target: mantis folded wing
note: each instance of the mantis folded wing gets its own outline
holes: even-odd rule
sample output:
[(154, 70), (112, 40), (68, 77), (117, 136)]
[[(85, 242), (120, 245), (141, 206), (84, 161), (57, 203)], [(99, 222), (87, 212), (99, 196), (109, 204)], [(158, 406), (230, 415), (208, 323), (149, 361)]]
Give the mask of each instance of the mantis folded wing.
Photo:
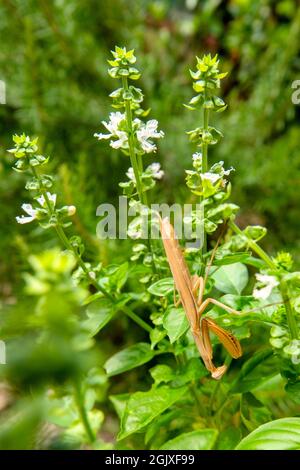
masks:
[[(173, 276), (175, 287), (177, 291), (189, 322), (196, 345), (206, 367), (211, 373), (213, 379), (220, 379), (226, 371), (226, 365), (216, 367), (213, 362), (213, 352), (209, 333), (211, 331), (215, 334), (226, 349), (233, 358), (239, 358), (242, 354), (242, 350), (239, 341), (229, 332), (223, 329), (208, 317), (202, 318), (203, 313), (209, 304), (214, 304), (231, 313), (239, 313), (215, 299), (211, 298), (203, 299), (206, 278), (195, 276), (191, 276), (184, 258), (173, 227), (167, 218), (160, 219), (160, 228), (163, 244), (171, 271)], [(196, 294), (198, 289), (198, 296)]]

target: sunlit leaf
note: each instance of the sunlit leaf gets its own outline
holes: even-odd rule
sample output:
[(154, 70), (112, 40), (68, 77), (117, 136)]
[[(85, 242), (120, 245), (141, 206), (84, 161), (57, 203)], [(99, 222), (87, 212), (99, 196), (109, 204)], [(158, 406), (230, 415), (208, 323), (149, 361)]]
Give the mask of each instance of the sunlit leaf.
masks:
[(215, 287), (222, 292), (228, 294), (241, 294), (243, 290), (246, 286), (248, 282), (248, 272), (246, 266), (240, 263), (233, 263), (235, 264), (226, 265), (222, 266), (214, 272), (213, 271), (212, 277), (215, 281)]
[(107, 360), (104, 366), (106, 371), (109, 376), (113, 376), (129, 370), (139, 366), (149, 361), (154, 357), (155, 353), (151, 348), (149, 344), (145, 343), (138, 343), (117, 353)]
[(216, 441), (218, 433), (217, 429), (204, 429), (196, 431), (181, 434), (175, 438), (168, 441), (161, 447), (161, 450), (208, 450), (212, 449)]
[(184, 309), (180, 308), (170, 307), (165, 313), (163, 319), (163, 325), (166, 330), (169, 337), (172, 344), (177, 340), (184, 334), (185, 334), (189, 326), (189, 325)]
[(236, 448), (236, 450), (300, 450), (300, 418), (289, 417), (276, 420), (270, 422), (262, 425), (247, 436), (240, 442)]
[(150, 423), (154, 418), (162, 413), (183, 397), (187, 392), (187, 387), (183, 387), (175, 389), (170, 388), (166, 385), (144, 392), (138, 392), (133, 394), (129, 399), (122, 418), (121, 425), (121, 429), (117, 439), (123, 439), (131, 434), (140, 430)]
[(163, 297), (167, 295), (172, 292), (173, 292), (174, 288), (174, 283), (173, 278), (166, 278), (158, 281), (151, 285), (148, 289), (148, 290), (151, 294), (156, 296)]

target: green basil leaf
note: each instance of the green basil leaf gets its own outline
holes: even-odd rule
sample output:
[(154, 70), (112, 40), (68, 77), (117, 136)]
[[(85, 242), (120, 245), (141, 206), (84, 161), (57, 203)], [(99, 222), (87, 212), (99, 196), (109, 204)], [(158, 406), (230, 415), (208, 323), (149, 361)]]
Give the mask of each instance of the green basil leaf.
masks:
[(107, 360), (104, 366), (108, 376), (113, 376), (124, 372), (130, 370), (143, 364), (149, 361), (154, 357), (155, 354), (148, 343), (138, 343), (117, 353)]
[(153, 284), (148, 288), (148, 292), (149, 292), (153, 295), (161, 297), (163, 297), (174, 291), (174, 283), (173, 278), (166, 278), (158, 281)]
[(236, 450), (300, 450), (300, 418), (289, 417), (276, 420), (270, 422), (262, 425), (256, 429), (241, 441), (236, 448)]
[(248, 272), (246, 266), (240, 263), (233, 263), (235, 264), (226, 265), (222, 266), (213, 273), (211, 277), (215, 280), (215, 287), (220, 291), (226, 294), (241, 294), (243, 290), (246, 286), (248, 282)]
[(161, 383), (167, 383), (173, 380), (175, 376), (174, 370), (169, 366), (164, 364), (159, 364), (151, 369), (150, 368), (150, 373), (153, 379), (156, 386), (160, 384)]
[(208, 450), (212, 449), (216, 441), (218, 433), (217, 429), (204, 429), (181, 434), (173, 439), (166, 442), (160, 449), (163, 450)]
[(162, 328), (156, 327), (158, 328), (153, 328), (150, 333), (151, 349), (154, 349), (157, 344), (166, 336), (166, 331)]
[(86, 310), (86, 313), (89, 318), (83, 322), (83, 327), (89, 331), (91, 336), (96, 335), (113, 317), (116, 311), (113, 303), (108, 299), (103, 297), (90, 303)]
[(124, 393), (126, 394), (121, 394), (110, 396), (109, 398), (112, 403), (119, 418), (121, 421), (123, 414), (124, 414), (127, 403), (130, 397), (130, 394), (128, 393)]
[(146, 392), (137, 392), (131, 395), (127, 403), (121, 422), (121, 428), (118, 436), (118, 440), (123, 439), (131, 434), (140, 430), (149, 424), (155, 418), (163, 413), (167, 409), (187, 394), (188, 388), (184, 387), (175, 389), (171, 389), (167, 385), (152, 389)]
[(216, 257), (214, 261), (214, 265), (220, 266), (233, 264), (239, 262), (247, 262), (249, 259), (249, 253), (243, 252), (237, 253), (239, 252), (236, 253), (228, 254), (220, 258)]
[(126, 282), (128, 277), (129, 270), (129, 266), (127, 261), (121, 265), (110, 275), (109, 282), (111, 286), (116, 287), (117, 291), (120, 292), (120, 291)]
[(172, 344), (181, 337), (186, 332), (189, 327), (189, 325), (184, 309), (180, 308), (170, 307), (166, 311), (163, 317), (163, 325), (166, 330), (169, 337)]
[(177, 371), (173, 381), (172, 380), (172, 385), (177, 387), (182, 386), (185, 384), (198, 381), (205, 376), (208, 375), (208, 372), (201, 360), (197, 357), (194, 357), (189, 360), (185, 366), (181, 368)]

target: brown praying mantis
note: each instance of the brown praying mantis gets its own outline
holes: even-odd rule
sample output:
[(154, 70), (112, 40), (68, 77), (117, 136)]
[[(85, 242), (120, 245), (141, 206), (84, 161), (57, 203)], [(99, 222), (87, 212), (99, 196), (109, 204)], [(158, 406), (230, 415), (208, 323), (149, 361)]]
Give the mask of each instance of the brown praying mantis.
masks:
[(210, 303), (218, 306), (228, 312), (236, 314), (240, 313), (214, 298), (203, 299), (209, 269), (207, 270), (204, 278), (196, 275), (191, 276), (173, 227), (167, 218), (163, 219), (159, 218), (160, 228), (163, 243), (169, 265), (173, 276), (175, 287), (179, 295), (179, 301), (175, 302), (175, 307), (181, 303), (188, 319), (196, 345), (206, 367), (214, 379), (220, 379), (226, 371), (226, 364), (216, 367), (213, 362), (213, 351), (210, 336), (210, 331), (214, 333), (229, 353), (234, 358), (239, 358), (242, 354), (241, 345), (234, 335), (222, 328), (210, 318), (202, 315)]

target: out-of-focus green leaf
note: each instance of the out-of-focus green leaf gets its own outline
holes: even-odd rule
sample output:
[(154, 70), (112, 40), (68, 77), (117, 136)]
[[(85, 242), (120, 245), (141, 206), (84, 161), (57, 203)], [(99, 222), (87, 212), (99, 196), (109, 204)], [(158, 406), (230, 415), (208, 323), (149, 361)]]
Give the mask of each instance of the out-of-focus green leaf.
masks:
[(22, 400), (1, 418), (0, 435), (0, 450), (21, 450), (32, 449), (36, 440), (37, 434), (44, 415), (44, 410), (43, 403), (39, 399), (35, 400)]
[(300, 381), (296, 381), (298, 382), (288, 382), (285, 387), (285, 390), (289, 395), (291, 399), (300, 405)]
[(267, 348), (254, 354), (243, 366), (238, 376), (232, 385), (231, 390), (232, 393), (241, 393), (249, 391), (254, 389), (259, 386), (261, 386), (264, 381), (269, 379), (278, 373), (277, 360), (270, 348)]
[(269, 421), (272, 419), (272, 414), (263, 403), (258, 400), (252, 393), (248, 392), (242, 395), (240, 411), (241, 411), (241, 417), (244, 424), (248, 431), (252, 431), (260, 425)]
[(218, 450), (231, 450), (235, 448), (236, 446), (240, 441), (242, 436), (241, 430), (242, 429), (231, 426), (229, 426), (219, 433), (219, 434), (216, 446)]
[(47, 413), (47, 417), (48, 421), (58, 426), (62, 427), (66, 427), (72, 424), (78, 417), (78, 411), (75, 404), (73, 397), (68, 395), (64, 397), (55, 399), (56, 398), (50, 398), (47, 408), (48, 408)]
[[(80, 443), (85, 442), (89, 442), (86, 430), (81, 420), (76, 421), (73, 425), (68, 428), (64, 433), (65, 438), (77, 441)], [(104, 419), (104, 415), (102, 411), (98, 410), (92, 410), (88, 412), (88, 419), (92, 430), (95, 435), (97, 434)]]

